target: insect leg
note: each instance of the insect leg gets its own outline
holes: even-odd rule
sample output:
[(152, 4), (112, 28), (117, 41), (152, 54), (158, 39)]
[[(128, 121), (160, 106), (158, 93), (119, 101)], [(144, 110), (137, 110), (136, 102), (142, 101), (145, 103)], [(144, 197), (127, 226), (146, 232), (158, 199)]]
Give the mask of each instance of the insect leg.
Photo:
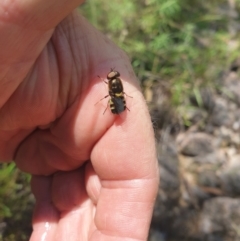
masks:
[(123, 94), (124, 94), (128, 97), (132, 98), (134, 97), (127, 95), (124, 91)]
[(104, 115), (108, 107), (108, 104), (103, 113), (103, 115)]
[(106, 95), (106, 96), (102, 98), (97, 102), (96, 101), (95, 106), (97, 104), (104, 99), (110, 96), (108, 95)]

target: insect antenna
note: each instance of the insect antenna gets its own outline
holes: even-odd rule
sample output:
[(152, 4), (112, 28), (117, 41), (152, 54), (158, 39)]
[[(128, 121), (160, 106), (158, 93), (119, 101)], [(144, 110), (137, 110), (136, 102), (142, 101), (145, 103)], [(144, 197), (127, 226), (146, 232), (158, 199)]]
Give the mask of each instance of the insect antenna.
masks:
[(106, 82), (103, 78), (98, 75), (97, 77), (101, 79), (104, 83), (108, 84), (108, 82)]

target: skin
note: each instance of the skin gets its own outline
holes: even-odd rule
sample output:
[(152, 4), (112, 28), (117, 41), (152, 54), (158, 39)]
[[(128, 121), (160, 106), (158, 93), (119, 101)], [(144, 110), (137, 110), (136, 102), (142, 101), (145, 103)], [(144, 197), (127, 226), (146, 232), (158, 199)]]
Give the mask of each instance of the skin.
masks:
[[(32, 191), (36, 199), (36, 205), (33, 217), (33, 231), (30, 240), (59, 241), (67, 240), (76, 241), (81, 240), (102, 241), (125, 241), (146, 240), (159, 181), (153, 130), (147, 108), (128, 58), (125, 53), (99, 32), (73, 9), (82, 2), (74, 0), (8, 0), (0, 2), (0, 145), (0, 162), (15, 161), (19, 169), (32, 174)], [(103, 116), (109, 98), (94, 104), (108, 93), (106, 85), (97, 75), (105, 77), (112, 67), (120, 72), (125, 92), (134, 98), (126, 98), (127, 107), (131, 110), (125, 111), (120, 115), (113, 115), (109, 108)]]

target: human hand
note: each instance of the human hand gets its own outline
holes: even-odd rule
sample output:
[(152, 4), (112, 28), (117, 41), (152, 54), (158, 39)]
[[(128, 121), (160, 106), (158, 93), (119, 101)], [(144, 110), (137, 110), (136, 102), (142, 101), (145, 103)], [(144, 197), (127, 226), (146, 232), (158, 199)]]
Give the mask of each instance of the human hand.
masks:
[[(117, 241), (124, 240), (146, 240), (154, 201), (158, 185), (158, 174), (153, 133), (148, 111), (128, 59), (124, 53), (94, 28), (82, 17), (72, 11), (81, 1), (38, 0), (4, 2), (0, 4), (0, 46), (4, 46), (0, 50), (0, 161), (9, 161), (14, 159), (20, 169), (33, 175), (32, 182), (32, 190), (36, 198), (36, 206), (33, 219), (33, 232), (30, 240), (58, 241), (65, 240)], [(109, 109), (102, 115), (108, 100), (93, 105), (107, 93), (107, 87), (96, 75), (105, 77), (113, 66), (120, 72), (126, 93), (134, 98), (126, 98), (130, 112), (126, 111), (119, 115), (113, 115)]]

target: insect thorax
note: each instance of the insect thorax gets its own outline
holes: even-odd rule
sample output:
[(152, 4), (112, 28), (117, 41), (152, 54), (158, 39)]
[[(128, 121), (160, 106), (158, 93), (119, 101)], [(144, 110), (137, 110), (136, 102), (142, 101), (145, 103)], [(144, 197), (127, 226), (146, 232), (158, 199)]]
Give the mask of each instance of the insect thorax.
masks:
[(123, 86), (121, 80), (118, 78), (114, 79), (113, 79), (109, 81), (109, 91), (113, 92), (111, 93), (114, 94), (118, 94), (123, 93)]

